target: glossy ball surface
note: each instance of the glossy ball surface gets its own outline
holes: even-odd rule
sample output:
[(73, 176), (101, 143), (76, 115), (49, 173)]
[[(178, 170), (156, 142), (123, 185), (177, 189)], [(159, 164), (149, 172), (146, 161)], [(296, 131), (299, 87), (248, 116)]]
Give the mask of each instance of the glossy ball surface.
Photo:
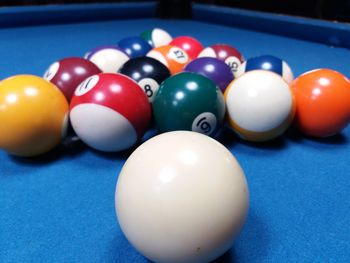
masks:
[(272, 72), (261, 70), (257, 70), (248, 72), (235, 80), (229, 85), (225, 92), (225, 99), (227, 107), (227, 117), (230, 127), (242, 138), (249, 141), (265, 141), (273, 139), (282, 134), (288, 128), (292, 121), (295, 113), (295, 104), (292, 92), (288, 84), (278, 75)]
[(350, 81), (342, 74), (336, 71), (328, 69), (318, 69), (303, 74), (294, 81), (291, 86), (296, 99), (296, 115), (295, 122), (300, 130), (305, 134), (317, 137), (326, 137), (334, 135), (338, 133), (348, 125), (350, 121)]
[(119, 72), (124, 75), (128, 76), (137, 82), (144, 91), (148, 98), (150, 102), (154, 102), (153, 101), (161, 83), (170, 76), (170, 72), (167, 67), (157, 60), (149, 57), (140, 57), (138, 58), (134, 58), (125, 63)]
[(124, 150), (132, 146), (141, 138), (148, 126), (151, 116), (151, 111), (150, 104), (145, 94), (137, 83), (128, 77), (121, 74), (113, 73), (102, 73), (93, 76), (85, 80), (76, 90), (71, 102), (70, 109), (70, 119), (74, 130), (81, 140), (91, 147), (101, 151), (111, 152)]
[(238, 69), (235, 75), (236, 78), (242, 75), (246, 72), (253, 70), (265, 70), (273, 72), (283, 77), (283, 78), (286, 82), (290, 84), (293, 81), (294, 77), (293, 73), (290, 67), (287, 63), (286, 61), (282, 60), (281, 59), (274, 56), (268, 55), (264, 55), (260, 56), (251, 58), (244, 62), (242, 64)]
[(241, 64), (242, 64), (244, 59), (242, 55), (237, 49), (230, 45), (224, 44), (216, 44), (202, 50), (198, 57), (213, 57), (223, 61), (228, 65), (230, 66), (231, 70), (234, 74), (238, 69)]
[(153, 48), (156, 47), (167, 45), (172, 41), (172, 37), (171, 36), (168, 32), (163, 29), (159, 28), (152, 28), (154, 29), (147, 30), (141, 33), (141, 37), (149, 43)]
[(220, 88), (223, 93), (227, 87), (232, 81), (234, 78), (233, 74), (230, 68), (227, 64), (222, 61), (215, 58), (207, 57), (201, 57), (203, 58), (198, 58), (190, 62), (184, 69), (184, 71), (196, 73), (204, 76), (210, 79)]
[(221, 126), (225, 115), (225, 105), (222, 93), (220, 90), (212, 81), (205, 77), (194, 73), (184, 72), (173, 76), (164, 81), (161, 85), (153, 103), (153, 113), (156, 125), (160, 132), (164, 132), (178, 130), (187, 130), (199, 132), (210, 136), (214, 136)]
[[(187, 131), (177, 131), (159, 135), (147, 141), (134, 151), (124, 165), (118, 178), (115, 197), (116, 211), (120, 227), (128, 240), (141, 254), (155, 262), (210, 262), (232, 247), (235, 238), (244, 224), (248, 208), (248, 189), (244, 173), (234, 156), (221, 144), (207, 136)], [(158, 162), (153, 162), (156, 155)]]
[(117, 46), (123, 50), (130, 58), (141, 57), (146, 55), (152, 48), (152, 46), (142, 38), (140, 37), (126, 37), (128, 38), (121, 39), (117, 44)]
[(82, 82), (87, 78), (91, 76), (102, 72), (94, 63), (89, 60), (77, 57), (72, 57), (70, 58), (65, 58), (56, 62), (49, 66), (44, 75), (43, 78), (49, 81), (58, 87), (63, 93), (68, 101), (70, 101), (73, 94), (78, 85)]
[(169, 44), (173, 46), (176, 46), (182, 49), (187, 53), (191, 60), (197, 58), (198, 54), (204, 49), (203, 45), (196, 39), (192, 37), (186, 36), (180, 36), (175, 38), (174, 38)]
[(28, 75), (18, 75), (6, 79), (0, 82), (0, 114), (1, 126), (0, 147), (10, 154), (21, 156), (34, 156), (46, 153), (57, 145), (65, 135), (67, 127), (68, 115), (68, 103), (65, 97), (55, 85), (46, 80), (36, 76)]
[(123, 50), (116, 46), (102, 46), (94, 48), (85, 55), (85, 58), (89, 60), (99, 67), (102, 72), (107, 73), (117, 73), (123, 64), (129, 60), (129, 57)]
[(147, 57), (150, 57), (155, 59), (159, 61), (165, 65), (170, 71), (172, 75), (181, 72), (186, 65), (190, 60), (189, 56), (187, 54), (183, 49), (174, 46), (168, 45), (164, 45), (166, 46), (162, 46), (155, 48), (154, 48), (149, 52), (147, 53)]

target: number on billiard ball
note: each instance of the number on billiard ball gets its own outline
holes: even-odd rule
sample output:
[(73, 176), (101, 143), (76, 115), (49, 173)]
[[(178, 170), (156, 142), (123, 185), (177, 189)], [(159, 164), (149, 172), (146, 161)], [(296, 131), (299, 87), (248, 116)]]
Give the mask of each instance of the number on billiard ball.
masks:
[(150, 102), (153, 102), (155, 95), (157, 92), (160, 84), (166, 79), (170, 76), (170, 72), (167, 67), (157, 60), (149, 57), (140, 57), (131, 59), (125, 63), (119, 72), (131, 78), (137, 82), (144, 91), (148, 98)]
[(97, 150), (111, 152), (124, 150), (134, 145), (142, 136), (146, 130), (150, 121), (151, 115), (151, 108), (146, 95), (135, 81), (124, 75), (115, 73), (102, 73), (93, 76), (84, 81), (76, 90), (70, 105), (70, 119), (74, 130), (81, 140), (91, 147)]
[(162, 83), (157, 93), (153, 102), (153, 114), (157, 128), (162, 132), (178, 130), (190, 130), (205, 134), (210, 136), (214, 136), (221, 126), (225, 112), (225, 105), (223, 96), (220, 90), (210, 79), (198, 74), (187, 72), (182, 72), (167, 79)]

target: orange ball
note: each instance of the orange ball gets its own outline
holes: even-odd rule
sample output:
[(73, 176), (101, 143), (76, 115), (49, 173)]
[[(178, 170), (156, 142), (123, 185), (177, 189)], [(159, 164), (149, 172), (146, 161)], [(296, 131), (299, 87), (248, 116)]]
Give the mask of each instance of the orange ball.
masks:
[(307, 72), (295, 79), (291, 86), (296, 99), (296, 111), (295, 122), (299, 129), (305, 134), (317, 137), (326, 137), (334, 135), (338, 133), (347, 126), (350, 121), (350, 81), (343, 75), (336, 71), (328, 69), (319, 69)]
[(34, 156), (42, 154), (50, 150), (60, 142), (66, 131), (68, 118), (68, 103), (64, 95), (55, 85), (44, 79), (36, 76), (28, 75), (18, 75), (6, 79), (0, 82), (0, 120), (1, 124), (0, 139), (0, 148), (11, 154), (19, 156)]
[(147, 53), (147, 57), (150, 57), (155, 59), (159, 61), (165, 65), (168, 68), (172, 75), (173, 75), (182, 71), (185, 66), (190, 62), (190, 59), (187, 53), (182, 49), (178, 47), (169, 45), (164, 45), (153, 49)]

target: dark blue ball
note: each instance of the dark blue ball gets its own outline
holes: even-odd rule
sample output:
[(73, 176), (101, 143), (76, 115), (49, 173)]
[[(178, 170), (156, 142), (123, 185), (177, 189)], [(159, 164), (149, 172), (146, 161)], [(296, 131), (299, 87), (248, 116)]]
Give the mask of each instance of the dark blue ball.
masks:
[(152, 48), (145, 40), (140, 37), (128, 37), (121, 40), (117, 43), (118, 47), (122, 49), (130, 58), (141, 57), (146, 55)]
[(257, 70), (259, 69), (271, 71), (276, 73), (282, 76), (283, 72), (283, 64), (282, 66), (283, 61), (280, 59), (274, 56), (268, 55), (261, 55), (263, 56), (254, 57), (247, 60), (246, 65), (245, 71)]

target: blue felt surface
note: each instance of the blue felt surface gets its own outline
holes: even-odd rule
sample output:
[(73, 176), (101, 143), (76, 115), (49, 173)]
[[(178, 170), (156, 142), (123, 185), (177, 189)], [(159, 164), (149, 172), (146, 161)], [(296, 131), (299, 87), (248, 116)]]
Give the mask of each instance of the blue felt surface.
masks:
[[(270, 143), (257, 145), (243, 142), (226, 131), (220, 139), (234, 154), (241, 164), (246, 174), (251, 194), (250, 211), (245, 227), (231, 250), (221, 258), (219, 262), (350, 262), (350, 200), (349, 196), (350, 182), (350, 127), (342, 133), (330, 139), (316, 140), (304, 137), (294, 131), (290, 131), (283, 137)], [(13, 158), (0, 151), (0, 263), (18, 262), (148, 262), (131, 247), (123, 236), (117, 223), (114, 208), (114, 192), (118, 174), (129, 152), (114, 155), (99, 153), (82, 146), (72, 149), (58, 148), (50, 154), (36, 159), (25, 159)], [(102, 22), (0, 29), (0, 79), (20, 73), (42, 74), (51, 62), (64, 57), (81, 55), (95, 46), (115, 43), (123, 37), (136, 35), (145, 30), (156, 26), (164, 28), (174, 35), (192, 35), (207, 45), (219, 42), (233, 44), (247, 57), (269, 53), (286, 59), (297, 75), (307, 70), (322, 67), (334, 68), (350, 77), (350, 54), (347, 50), (295, 39), (191, 21), (168, 21), (153, 19)]]

